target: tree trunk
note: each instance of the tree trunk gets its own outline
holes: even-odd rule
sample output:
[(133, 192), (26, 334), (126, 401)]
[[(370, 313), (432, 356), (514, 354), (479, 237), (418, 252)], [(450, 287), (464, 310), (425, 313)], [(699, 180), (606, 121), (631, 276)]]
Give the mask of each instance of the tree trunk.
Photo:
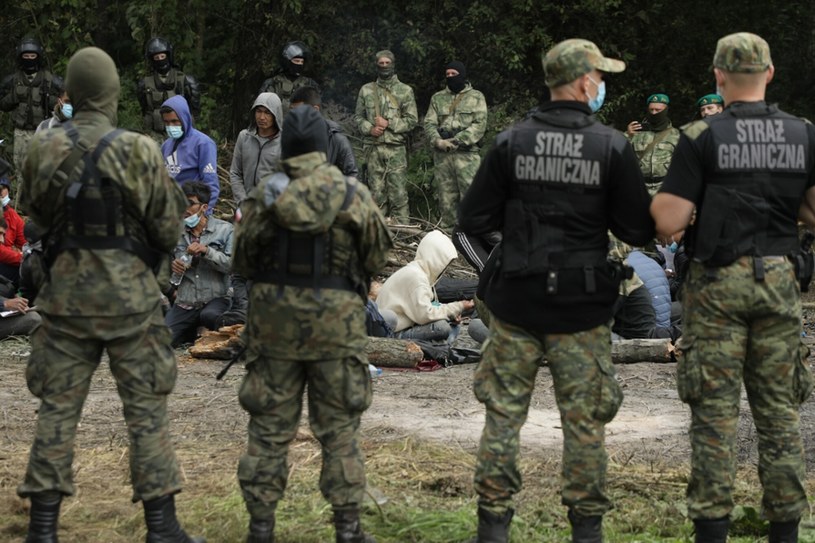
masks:
[(641, 362), (675, 362), (675, 349), (670, 339), (625, 339), (612, 342), (612, 362), (618, 364)]
[(366, 352), (369, 362), (375, 366), (407, 368), (414, 368), (423, 358), (423, 353), (420, 347), (411, 341), (398, 339), (389, 338), (369, 337), (369, 342), (366, 348)]
[(190, 349), (190, 355), (195, 358), (230, 360), (239, 351), (242, 346), (240, 338), (240, 333), (245, 325), (232, 325), (234, 326), (223, 327), (216, 331), (206, 330)]

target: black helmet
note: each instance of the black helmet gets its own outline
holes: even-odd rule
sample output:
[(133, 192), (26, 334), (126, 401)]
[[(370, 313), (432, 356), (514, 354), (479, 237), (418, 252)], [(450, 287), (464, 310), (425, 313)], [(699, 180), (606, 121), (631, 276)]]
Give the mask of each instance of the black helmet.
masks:
[(293, 41), (286, 44), (283, 48), (281, 54), (283, 62), (290, 61), (297, 57), (301, 57), (306, 61), (310, 60), (311, 54), (307, 46), (302, 41)]
[[(21, 40), (17, 48), (17, 57), (20, 68), (27, 72), (31, 73), (35, 72), (39, 69), (43, 53), (43, 48), (37, 39), (28, 37)], [(21, 58), (24, 53), (33, 53), (37, 54), (37, 58), (33, 60), (25, 61)]]
[[(153, 69), (163, 74), (168, 72), (174, 63), (173, 46), (168, 40), (160, 37), (152, 37), (147, 43), (145, 49), (145, 59), (152, 65)], [(168, 58), (163, 61), (154, 61), (153, 56), (160, 53), (166, 53)]]

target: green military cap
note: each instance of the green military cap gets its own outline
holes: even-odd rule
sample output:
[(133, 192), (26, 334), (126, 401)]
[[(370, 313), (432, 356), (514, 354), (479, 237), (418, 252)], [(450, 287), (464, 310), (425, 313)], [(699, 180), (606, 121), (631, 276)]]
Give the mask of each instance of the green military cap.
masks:
[(697, 108), (707, 105), (712, 104), (718, 104), (723, 105), (723, 98), (718, 94), (712, 93), (714, 94), (708, 94), (700, 98), (696, 103)]
[(656, 93), (649, 96), (646, 101), (647, 104), (655, 103), (670, 104), (670, 99), (667, 94), (661, 93)]
[(595, 44), (590, 41), (582, 39), (569, 39), (559, 43), (549, 50), (542, 58), (543, 67), (545, 74), (545, 82), (548, 87), (555, 87), (566, 84), (595, 69), (603, 72), (616, 73), (624, 71), (625, 63), (620, 60), (605, 58)]
[(718, 41), (713, 61), (713, 67), (729, 72), (748, 73), (758, 73), (767, 71), (772, 64), (768, 43), (758, 35), (741, 31), (724, 37)]

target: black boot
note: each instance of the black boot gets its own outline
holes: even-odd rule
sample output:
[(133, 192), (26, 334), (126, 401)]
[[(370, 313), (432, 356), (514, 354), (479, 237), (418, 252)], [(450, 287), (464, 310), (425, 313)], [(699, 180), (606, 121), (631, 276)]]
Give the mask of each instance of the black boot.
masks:
[(718, 519), (694, 519), (695, 533), (695, 543), (726, 543), (729, 526), (729, 517), (725, 517)]
[(602, 543), (603, 539), (602, 534), (602, 515), (587, 516), (583, 516), (576, 513), (570, 509), (568, 513), (568, 518), (572, 527), (572, 543)]
[(359, 510), (357, 506), (349, 506), (345, 507), (334, 507), (334, 523), (336, 531), (336, 543), (376, 543), (376, 541), (372, 536), (365, 534), (361, 528)]
[(30, 495), (31, 504), (29, 528), (25, 543), (58, 543), (57, 530), (60, 506), (62, 498), (62, 494), (58, 492), (44, 492)]
[(247, 539), (247, 543), (275, 543), (274, 531), (275, 523), (275, 518), (273, 515), (271, 518), (265, 519), (258, 519), (253, 517), (250, 519), (249, 532)]
[(190, 538), (180, 526), (177, 520), (173, 495), (166, 495), (143, 503), (147, 528), (147, 543), (206, 543), (204, 538)]
[(476, 540), (471, 543), (505, 543), (509, 542), (510, 523), (514, 513), (514, 509), (509, 509), (502, 515), (498, 515), (480, 507), (479, 506), (478, 511), (479, 520)]
[(769, 535), (769, 543), (798, 543), (798, 527), (800, 519), (796, 519), (792, 521), (782, 522), (770, 522)]

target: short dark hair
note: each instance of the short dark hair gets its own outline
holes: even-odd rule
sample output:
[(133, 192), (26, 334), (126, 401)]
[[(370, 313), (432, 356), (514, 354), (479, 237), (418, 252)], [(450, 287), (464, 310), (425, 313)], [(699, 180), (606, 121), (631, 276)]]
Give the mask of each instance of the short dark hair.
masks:
[(177, 114), (175, 110), (172, 107), (164, 105), (160, 107), (159, 112), (161, 115), (171, 113), (176, 113), (177, 116)]
[(196, 197), (200, 203), (208, 204), (211, 197), (211, 190), (209, 186), (202, 182), (198, 181), (184, 183), (181, 187), (186, 197)]
[(321, 97), (318, 89), (312, 86), (305, 86), (296, 90), (291, 96), (290, 103), (304, 103), (313, 106), (321, 104)]

